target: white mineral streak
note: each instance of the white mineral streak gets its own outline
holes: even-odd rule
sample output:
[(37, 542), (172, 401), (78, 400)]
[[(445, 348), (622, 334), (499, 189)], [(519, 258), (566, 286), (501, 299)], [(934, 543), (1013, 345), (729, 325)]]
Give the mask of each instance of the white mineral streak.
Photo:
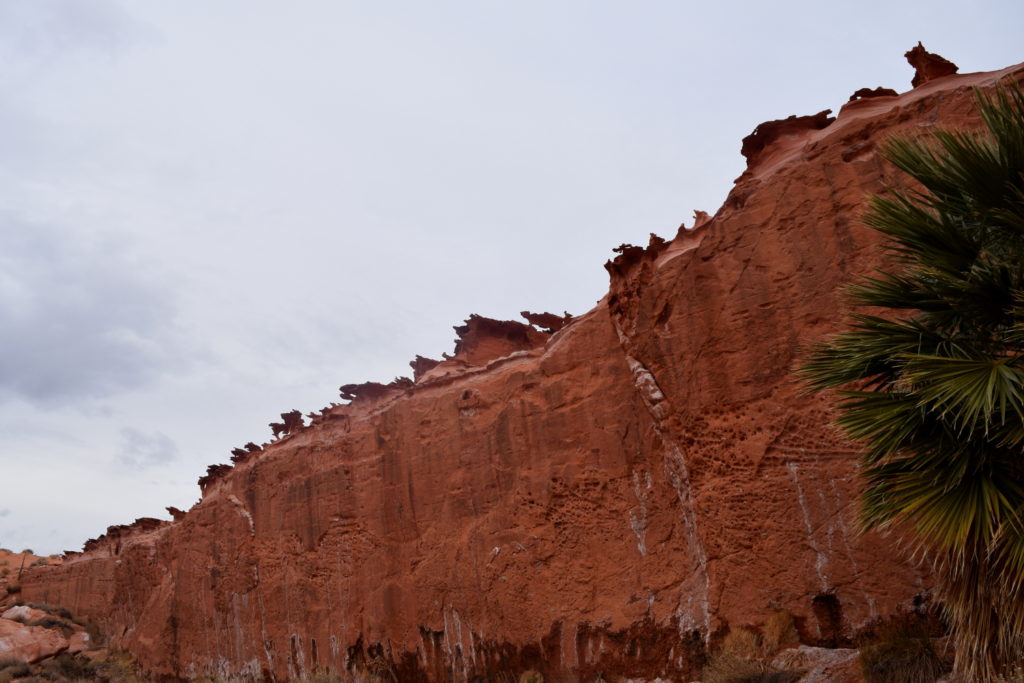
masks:
[(829, 591), (829, 581), (824, 571), (827, 563), (827, 557), (821, 549), (814, 537), (814, 532), (809, 509), (807, 505), (803, 489), (799, 479), (799, 468), (797, 463), (791, 461), (786, 464), (794, 483), (807, 535), (808, 546), (816, 553), (815, 567), (819, 580), (819, 586), (823, 593)]
[(637, 510), (631, 510), (629, 514), (631, 528), (637, 539), (637, 546), (641, 556), (646, 555), (647, 504), (647, 500), (652, 484), (650, 473), (645, 470), (634, 470), (632, 476), (634, 493), (638, 502)]
[(237, 507), (240, 514), (247, 520), (250, 533), (255, 538), (255, 530), (254, 521), (252, 516), (245, 506), (234, 494), (230, 494), (227, 499)]
[(686, 460), (680, 447), (672, 437), (667, 418), (671, 413), (668, 402), (652, 372), (629, 352), (629, 339), (613, 316), (613, 322), (637, 391), (648, 411), (654, 420), (654, 429), (664, 449), (666, 472), (679, 500), (680, 515), (693, 563), (690, 577), (697, 586), (697, 594), (683, 592), (677, 609), (678, 625), (681, 638), (689, 631), (700, 629), (707, 643), (711, 634), (711, 619), (709, 603), (710, 584), (707, 568), (707, 554), (698, 531), (698, 524)]

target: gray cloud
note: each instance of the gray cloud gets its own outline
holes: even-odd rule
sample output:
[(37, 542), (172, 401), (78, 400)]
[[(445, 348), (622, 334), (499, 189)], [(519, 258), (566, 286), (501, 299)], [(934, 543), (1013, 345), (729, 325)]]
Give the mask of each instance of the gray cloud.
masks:
[(0, 517), (5, 517), (9, 515), (10, 513), (10, 509), (4, 508), (6, 509), (0, 509)]
[(117, 462), (133, 468), (144, 469), (153, 466), (167, 463), (176, 459), (178, 454), (178, 447), (173, 440), (161, 432), (145, 433), (132, 428), (126, 428), (121, 431), (121, 447)]
[(126, 13), (114, 3), (106, 0), (14, 0), (0, 4), (0, 51), (7, 59), (7, 63), (16, 67), (59, 59), (75, 58), (74, 51), (85, 50), (110, 54), (126, 43), (134, 42), (140, 33), (151, 33), (152, 29), (145, 26)]
[(168, 289), (152, 281), (152, 275), (127, 252), (124, 245), (111, 237), (85, 238), (69, 231), (25, 221), (0, 213), (0, 346), (5, 350), (0, 362), (0, 399), (18, 397), (41, 406), (61, 405), (78, 399), (103, 397), (144, 385), (176, 362), (172, 330), (174, 309)]

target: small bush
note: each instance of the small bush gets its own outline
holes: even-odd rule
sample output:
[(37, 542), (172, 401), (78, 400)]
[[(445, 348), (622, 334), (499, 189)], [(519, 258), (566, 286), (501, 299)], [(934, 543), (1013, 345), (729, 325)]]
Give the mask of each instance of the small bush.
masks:
[(97, 680), (97, 665), (85, 657), (78, 657), (65, 652), (40, 664), (40, 672), (44, 677), (48, 677), (54, 680)]
[(540, 672), (533, 670), (527, 670), (519, 676), (519, 683), (544, 683), (544, 677)]
[(120, 683), (143, 683), (146, 679), (139, 675), (140, 668), (132, 655), (123, 650), (111, 650), (104, 660), (95, 662), (97, 674), (95, 679)]
[(741, 627), (730, 629), (723, 641), (720, 649), (723, 654), (731, 655), (743, 659), (754, 660), (759, 658), (761, 654), (760, 638), (756, 632), (748, 628)]
[(298, 680), (302, 683), (343, 683), (344, 679), (326, 669), (319, 668), (314, 671), (304, 675)]
[(793, 616), (787, 611), (778, 611), (771, 614), (766, 621), (762, 631), (762, 645), (766, 655), (772, 655), (785, 648), (799, 645), (799, 637)]
[(13, 680), (23, 678), (30, 676), (32, 672), (30, 667), (26, 664), (19, 662), (11, 662), (5, 665), (3, 662), (0, 662), (0, 683), (8, 683)]
[(52, 629), (56, 628), (69, 633), (74, 629), (65, 621), (52, 616), (48, 616), (37, 620), (29, 622), (23, 622), (30, 626), (38, 626), (47, 629)]
[(935, 650), (926, 628), (921, 624), (906, 620), (902, 620), (879, 625), (872, 634), (859, 647), (859, 660), (862, 672), (867, 683), (931, 683), (939, 678), (945, 668), (941, 659)]
[(12, 595), (21, 593), (22, 588), (20, 583), (14, 583), (16, 584), (11, 584), (6, 587), (7, 594)]
[(786, 635), (785, 619), (778, 619), (779, 623), (773, 626), (771, 639), (761, 636), (751, 629), (740, 627), (730, 629), (717, 652), (711, 658), (703, 673), (703, 683), (792, 683), (799, 680), (803, 674), (803, 671), (777, 670), (766, 661), (770, 657)]

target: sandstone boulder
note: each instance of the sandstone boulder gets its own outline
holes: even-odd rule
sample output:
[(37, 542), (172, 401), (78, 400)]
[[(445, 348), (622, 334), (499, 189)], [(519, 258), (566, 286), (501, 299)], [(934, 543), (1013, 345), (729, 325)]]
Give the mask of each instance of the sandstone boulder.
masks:
[(69, 644), (59, 629), (48, 629), (37, 626), (30, 626), (5, 618), (0, 618), (0, 661), (9, 660), (30, 664), (59, 653), (67, 649)]
[(0, 618), (25, 622), (32, 622), (41, 620), (50, 616), (47, 612), (25, 605), (16, 605), (4, 611), (0, 616)]

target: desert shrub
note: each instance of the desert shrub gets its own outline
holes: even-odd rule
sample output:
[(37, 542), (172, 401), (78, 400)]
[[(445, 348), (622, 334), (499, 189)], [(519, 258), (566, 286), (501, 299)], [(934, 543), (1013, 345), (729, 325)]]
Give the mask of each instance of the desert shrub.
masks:
[(95, 680), (97, 676), (97, 665), (85, 657), (75, 656), (65, 652), (43, 662), (39, 666), (41, 675), (56, 680)]
[(542, 674), (535, 670), (527, 670), (520, 675), (519, 679), (519, 683), (544, 683), (544, 678)]
[(27, 549), (21, 549), (20, 554), (34, 555), (34, 553), (32, 549), (31, 549), (25, 548)]
[[(802, 676), (803, 671), (783, 670), (774, 669), (766, 660), (773, 654), (779, 643), (784, 643), (787, 636), (784, 619), (773, 618), (771, 642), (751, 629), (742, 627), (730, 629), (718, 650), (711, 657), (703, 673), (703, 683), (793, 683)], [(792, 628), (792, 617), (789, 624)]]
[(732, 655), (744, 659), (754, 660), (759, 658), (761, 651), (760, 636), (751, 629), (743, 627), (731, 628), (723, 640), (721, 648), (721, 653)]
[(20, 594), (22, 588), (20, 583), (14, 583), (16, 584), (11, 584), (6, 587), (7, 592), (9, 595)]
[(876, 627), (871, 635), (864, 638), (859, 650), (859, 661), (866, 683), (931, 683), (939, 678), (945, 667), (933, 645), (926, 628), (920, 623), (904, 619), (882, 624)]
[(97, 680), (111, 681), (111, 683), (143, 683), (149, 679), (140, 675), (140, 668), (132, 655), (124, 650), (110, 650), (104, 660), (95, 662), (96, 676)]
[(355, 667), (352, 673), (352, 683), (398, 683), (398, 676), (392, 664), (383, 656), (379, 654), (366, 660), (362, 665)]
[(31, 668), (26, 664), (19, 661), (9, 660), (0, 661), (0, 683), (8, 683), (13, 680), (31, 675)]
[(23, 622), (30, 626), (39, 626), (43, 628), (50, 629), (56, 628), (66, 632), (69, 632), (73, 631), (72, 627), (64, 620), (52, 616), (48, 616), (37, 620), (28, 622)]
[(775, 611), (768, 617), (762, 630), (762, 646), (766, 655), (772, 655), (782, 649), (799, 644), (799, 637), (793, 616), (789, 612), (783, 611)]
[(327, 669), (319, 668), (314, 671), (303, 675), (299, 680), (303, 683), (343, 683), (344, 679)]

